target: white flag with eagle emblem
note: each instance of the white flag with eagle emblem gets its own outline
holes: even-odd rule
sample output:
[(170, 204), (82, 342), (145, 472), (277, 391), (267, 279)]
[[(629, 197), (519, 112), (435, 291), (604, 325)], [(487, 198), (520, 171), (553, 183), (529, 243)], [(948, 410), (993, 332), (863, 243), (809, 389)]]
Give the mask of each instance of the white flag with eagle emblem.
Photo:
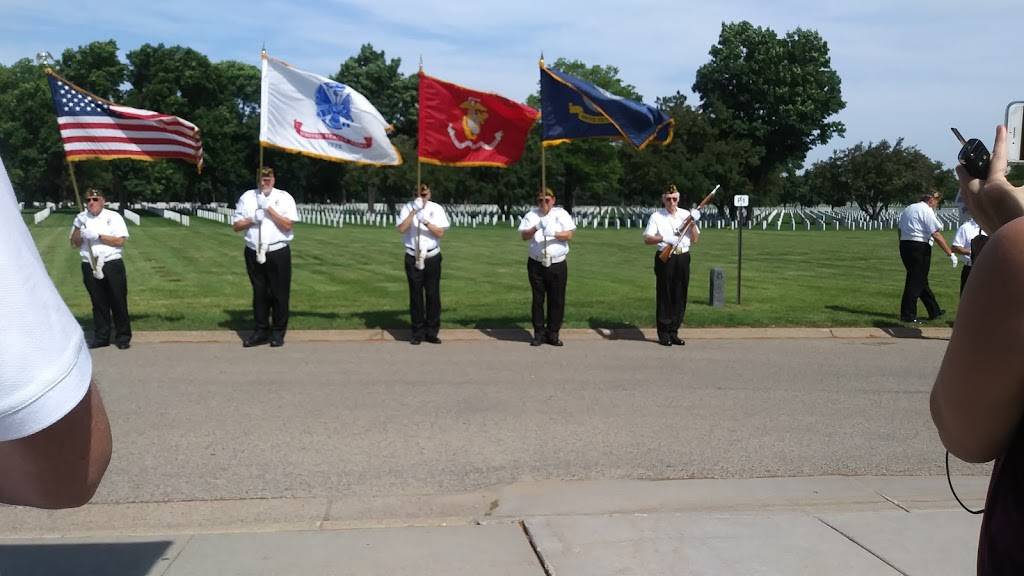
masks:
[(262, 59), (260, 142), (266, 146), (326, 160), (376, 165), (401, 165), (402, 157), (386, 136), (389, 125), (373, 105), (361, 94), (349, 86), (321, 76), (299, 70), (264, 53)]

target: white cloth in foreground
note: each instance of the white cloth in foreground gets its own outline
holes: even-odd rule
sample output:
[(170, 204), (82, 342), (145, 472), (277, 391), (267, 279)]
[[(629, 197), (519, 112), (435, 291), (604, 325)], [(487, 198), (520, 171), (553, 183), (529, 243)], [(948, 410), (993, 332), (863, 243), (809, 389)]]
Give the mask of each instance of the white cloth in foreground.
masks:
[(28, 436), (48, 427), (62, 418), (80, 402), (88, 389), (92, 373), (91, 359), (82, 329), (63, 301), (49, 277), (30, 234), (23, 221), (6, 171), (0, 160), (0, 303), (0, 397), (0, 442)]

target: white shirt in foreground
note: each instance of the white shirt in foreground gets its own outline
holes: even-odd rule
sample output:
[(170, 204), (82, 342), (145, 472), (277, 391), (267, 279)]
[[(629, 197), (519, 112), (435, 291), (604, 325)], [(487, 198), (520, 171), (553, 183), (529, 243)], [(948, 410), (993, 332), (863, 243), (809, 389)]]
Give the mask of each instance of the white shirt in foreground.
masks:
[(34, 243), (21, 217), (7, 173), (0, 160), (0, 303), (0, 420), (0, 441), (14, 440), (39, 432), (61, 419), (81, 401), (88, 389), (92, 373), (91, 359), (81, 327), (65, 305), (48, 275)]
[[(270, 217), (266, 216), (259, 227), (254, 226), (247, 229), (244, 236), (246, 245), (253, 250), (258, 250), (261, 230), (263, 244), (270, 245), (282, 242), (290, 243), (294, 237), (293, 231), (282, 232)], [(294, 199), (288, 192), (273, 187), (267, 198), (267, 207), (273, 207), (277, 213), (293, 222), (299, 222), (299, 217)], [(253, 218), (258, 208), (257, 190), (251, 189), (242, 194), (237, 203), (232, 222), (237, 222), (246, 218)]]
[(942, 229), (942, 225), (933, 210), (926, 202), (922, 201), (906, 207), (902, 212), (899, 220), (900, 240), (908, 240), (922, 242), (927, 242), (931, 246), (934, 241), (932, 237), (933, 233)]
[[(690, 217), (690, 211), (685, 209), (677, 209), (674, 215), (669, 213), (667, 209), (662, 208), (651, 214), (644, 235), (653, 237), (659, 235), (665, 238), (674, 238), (686, 219)], [(677, 248), (680, 253), (688, 252), (692, 241), (688, 231), (685, 236), (681, 238)], [(659, 251), (665, 249), (669, 244), (663, 241), (657, 245)], [(696, 228), (697, 224), (695, 221), (692, 227)]]
[[(402, 236), (403, 244), (407, 250), (415, 250), (418, 237), (420, 249), (426, 253), (439, 247), (439, 239), (421, 223), (425, 221), (437, 227), (447, 230), (450, 226), (450, 221), (442, 206), (432, 201), (428, 201), (425, 207), (415, 216), (412, 224)], [(399, 223), (404, 222), (413, 208), (413, 202), (408, 202), (402, 207), (398, 219)], [(417, 227), (420, 227), (418, 232)]]
[(538, 208), (532, 208), (523, 218), (518, 228), (520, 232), (528, 230), (534, 227), (543, 220), (545, 225), (543, 230), (538, 230), (529, 241), (529, 257), (539, 261), (543, 260), (545, 248), (549, 257), (553, 259), (558, 259), (566, 256), (569, 251), (568, 241), (554, 239), (554, 235), (559, 232), (575, 230), (576, 226), (571, 215), (561, 207), (556, 206), (551, 208), (545, 217)]

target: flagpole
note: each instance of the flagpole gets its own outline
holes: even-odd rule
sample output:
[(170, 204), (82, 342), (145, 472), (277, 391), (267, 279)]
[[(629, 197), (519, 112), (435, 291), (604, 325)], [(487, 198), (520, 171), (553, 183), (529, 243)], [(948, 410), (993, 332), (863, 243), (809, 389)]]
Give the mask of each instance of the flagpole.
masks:
[[(72, 162), (65, 155), (65, 159), (68, 167), (70, 180), (74, 191), (77, 207), (80, 212), (84, 211), (83, 203), (82, 203), (78, 185)], [(94, 253), (92, 241), (82, 239), (82, 241), (88, 243), (89, 263), (91, 269), (94, 275), (96, 274), (97, 266), (97, 259)]]
[[(421, 215), (420, 222), (416, 224), (416, 228), (417, 232), (415, 244), (416, 259), (415, 264), (418, 269), (423, 269), (425, 262), (421, 259), (423, 255), (421, 251), (422, 223), (422, 217)], [(420, 156), (417, 150), (416, 181), (415, 194), (418, 198), (422, 187), (421, 179), (421, 165)], [(419, 59), (419, 74), (418, 78), (422, 78), (423, 68), (422, 54)], [(425, 208), (425, 200), (422, 201), (421, 211)], [(412, 204), (415, 209), (415, 197)], [(417, 147), (421, 144), (418, 140)]]
[[(541, 191), (543, 192), (547, 190), (546, 181), (546, 157), (543, 136), (543, 116), (541, 120), (542, 124), (542, 132), (540, 137), (541, 157)], [(542, 52), (539, 62), (540, 68), (544, 69), (544, 57)]]

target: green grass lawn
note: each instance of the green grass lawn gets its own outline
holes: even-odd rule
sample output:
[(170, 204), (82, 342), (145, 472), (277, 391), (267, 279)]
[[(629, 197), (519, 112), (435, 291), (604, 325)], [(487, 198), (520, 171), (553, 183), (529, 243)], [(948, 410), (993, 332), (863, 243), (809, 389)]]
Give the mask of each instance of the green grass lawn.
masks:
[[(896, 323), (904, 276), (895, 231), (744, 231), (742, 306), (736, 303), (737, 233), (731, 230), (706, 230), (694, 250), (686, 325), (693, 327), (734, 326), (890, 326)], [(135, 330), (247, 329), (251, 327), (251, 292), (243, 261), (243, 240), (228, 226), (193, 217), (189, 228), (145, 214), (141, 226), (129, 225), (130, 238), (126, 248), (130, 310)], [(408, 326), (408, 297), (400, 236), (395, 229), (348, 225), (343, 229), (297, 224), (293, 252), (293, 278), (290, 329), (397, 328)], [(526, 245), (512, 228), (451, 228), (443, 241), (442, 316), (444, 327), (529, 327), (530, 292), (526, 272)], [(651, 327), (654, 322), (654, 247), (643, 245), (639, 229), (579, 230), (571, 245), (565, 327)], [(28, 224), (49, 271), (66, 302), (83, 324), (91, 324), (90, 302), (82, 284), (77, 252), (66, 242), (73, 215), (58, 212), (39, 225)], [(959, 269), (954, 271), (938, 248), (934, 249), (931, 285), (951, 321), (958, 303)], [(726, 274), (726, 307), (717, 309), (708, 306), (709, 268), (722, 267)]]

